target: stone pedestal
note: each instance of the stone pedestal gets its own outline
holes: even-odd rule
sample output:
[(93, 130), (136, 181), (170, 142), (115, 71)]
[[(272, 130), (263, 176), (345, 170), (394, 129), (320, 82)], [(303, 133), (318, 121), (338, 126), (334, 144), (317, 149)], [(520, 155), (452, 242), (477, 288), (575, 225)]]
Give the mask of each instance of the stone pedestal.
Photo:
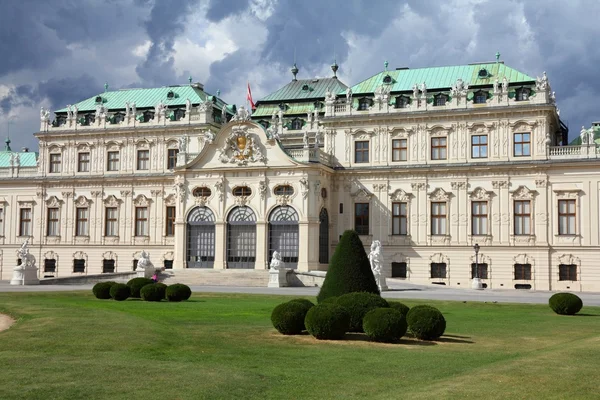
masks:
[(480, 279), (478, 278), (474, 278), (472, 279), (472, 283), (471, 285), (472, 289), (480, 290), (484, 290), (483, 285)]
[(39, 285), (39, 280), (37, 274), (38, 267), (33, 266), (27, 266), (21, 265), (13, 268), (13, 276), (10, 282), (11, 285)]
[(379, 280), (378, 285), (380, 292), (388, 291), (389, 289), (386, 282), (386, 278), (382, 276), (380, 276)]
[(287, 279), (287, 275), (288, 269), (284, 268), (279, 269), (270, 269), (269, 274), (269, 278), (268, 287), (288, 287)]

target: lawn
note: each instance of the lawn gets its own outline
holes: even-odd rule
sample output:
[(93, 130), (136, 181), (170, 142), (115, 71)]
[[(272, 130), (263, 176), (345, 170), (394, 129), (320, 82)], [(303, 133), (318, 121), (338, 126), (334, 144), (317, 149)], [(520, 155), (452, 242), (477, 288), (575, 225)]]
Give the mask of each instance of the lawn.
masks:
[[(0, 311), (11, 315), (18, 320), (9, 330), (0, 333), (0, 398), (5, 399), (387, 399), (409, 398), (414, 399), (573, 399), (598, 398), (600, 347), (600, 308), (584, 307), (579, 316), (558, 316), (544, 305), (527, 305), (448, 302), (426, 302), (440, 308), (448, 322), (446, 334), (439, 343), (420, 342), (409, 338), (396, 345), (369, 343), (356, 336), (341, 342), (317, 342), (309, 336), (286, 337), (278, 334), (271, 326), (270, 313), (273, 307), (290, 297), (234, 294), (196, 294), (186, 303), (96, 300), (90, 293), (72, 292), (68, 293), (0, 293)], [(413, 306), (424, 302), (406, 300), (406, 305)]]

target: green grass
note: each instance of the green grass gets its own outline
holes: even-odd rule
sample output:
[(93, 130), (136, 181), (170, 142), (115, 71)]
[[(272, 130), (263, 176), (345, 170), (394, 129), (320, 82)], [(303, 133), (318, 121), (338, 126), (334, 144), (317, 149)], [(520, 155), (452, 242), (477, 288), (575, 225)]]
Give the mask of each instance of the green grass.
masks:
[[(407, 339), (396, 345), (368, 343), (356, 335), (344, 342), (317, 342), (309, 336), (287, 337), (277, 334), (269, 322), (272, 308), (290, 297), (231, 294), (196, 294), (186, 303), (97, 300), (89, 293), (0, 293), (0, 311), (11, 315), (18, 320), (9, 330), (0, 333), (0, 398), (5, 399), (321, 399), (465, 399), (571, 399), (598, 398), (600, 347), (600, 308), (584, 307), (580, 316), (558, 316), (545, 305), (519, 305), (427, 301), (442, 311), (448, 323), (445, 337), (440, 342), (430, 343)], [(406, 300), (409, 307), (424, 302)]]

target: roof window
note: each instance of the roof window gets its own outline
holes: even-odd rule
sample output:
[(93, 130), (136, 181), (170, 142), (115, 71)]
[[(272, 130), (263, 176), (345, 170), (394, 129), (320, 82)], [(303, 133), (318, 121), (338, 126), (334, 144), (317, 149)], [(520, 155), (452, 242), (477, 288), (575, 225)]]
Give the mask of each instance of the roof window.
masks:
[(103, 99), (102, 96), (98, 96), (95, 98), (95, 102), (98, 103), (103, 103)]
[(488, 78), (490, 75), (486, 68), (481, 68), (478, 73), (478, 77), (481, 78)]
[(386, 75), (383, 79), (383, 83), (386, 84), (390, 84), (392, 81), (392, 77), (390, 75)]
[(174, 98), (175, 97), (175, 93), (171, 90), (167, 93), (167, 98), (170, 99)]

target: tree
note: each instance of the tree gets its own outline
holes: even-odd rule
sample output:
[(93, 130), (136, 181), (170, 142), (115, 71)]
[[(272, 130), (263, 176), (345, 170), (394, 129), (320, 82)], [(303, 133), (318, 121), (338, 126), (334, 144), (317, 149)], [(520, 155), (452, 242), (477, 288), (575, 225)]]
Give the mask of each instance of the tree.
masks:
[(319, 303), (328, 298), (335, 297), (352, 292), (368, 292), (380, 295), (379, 290), (370, 267), (370, 263), (362, 242), (356, 232), (352, 230), (347, 230), (342, 236), (333, 255), (322, 287), (317, 297)]

